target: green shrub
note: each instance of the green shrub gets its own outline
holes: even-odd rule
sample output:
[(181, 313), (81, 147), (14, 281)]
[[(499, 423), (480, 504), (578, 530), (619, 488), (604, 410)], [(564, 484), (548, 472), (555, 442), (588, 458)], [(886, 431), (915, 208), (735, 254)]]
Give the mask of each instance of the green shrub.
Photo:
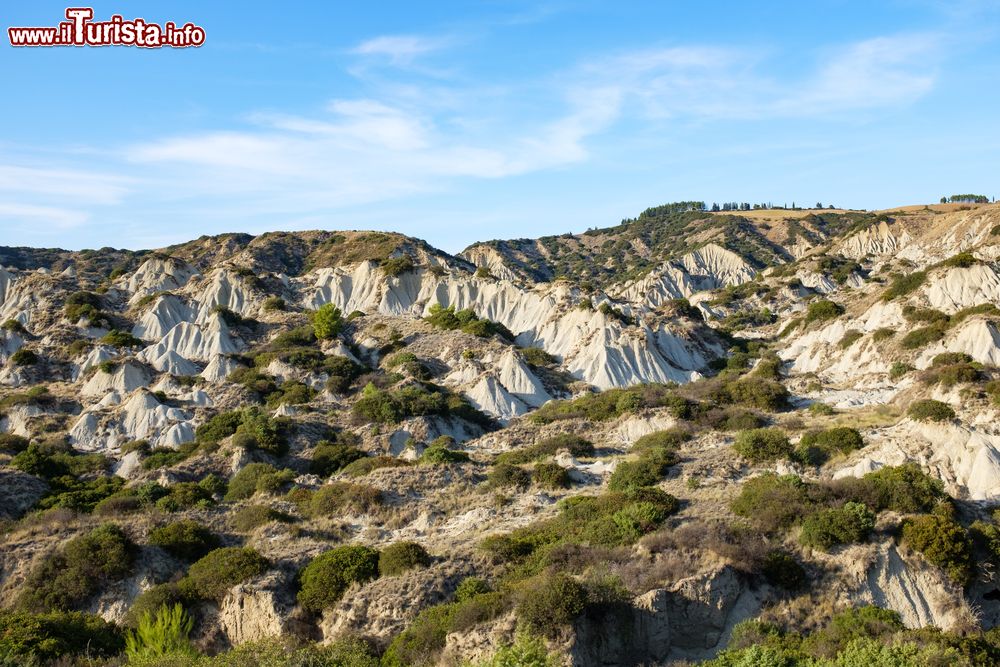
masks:
[(932, 399), (919, 399), (910, 404), (907, 411), (907, 415), (912, 419), (919, 421), (947, 422), (956, 419), (956, 414), (952, 408), (948, 404)]
[(844, 312), (844, 308), (840, 305), (832, 301), (825, 299), (821, 299), (812, 302), (808, 305), (806, 314), (804, 318), (804, 324), (807, 325), (813, 322), (820, 322), (825, 321), (839, 317)]
[(980, 262), (971, 252), (961, 252), (941, 262), (941, 266), (953, 268), (969, 268)]
[(742, 457), (752, 463), (764, 463), (783, 458), (788, 458), (793, 453), (793, 448), (788, 439), (780, 429), (774, 428), (762, 428), (739, 432), (733, 446), (734, 450)]
[(890, 380), (895, 380), (900, 378), (912, 371), (915, 370), (914, 367), (904, 362), (896, 361), (891, 365), (888, 375)]
[(972, 576), (972, 553), (970, 539), (965, 530), (953, 519), (935, 514), (929, 514), (913, 517), (904, 521), (902, 529), (902, 541), (909, 547), (923, 554), (928, 561), (944, 570), (953, 581), (960, 584), (966, 584)]
[(489, 593), (492, 589), (486, 581), (478, 577), (470, 576), (462, 580), (455, 591), (454, 598), (456, 602), (463, 602), (481, 594)]
[(183, 452), (167, 447), (158, 447), (151, 450), (142, 461), (142, 469), (149, 471), (172, 466), (186, 459), (187, 455)]
[(361, 376), (364, 372), (364, 368), (346, 357), (336, 356), (331, 356), (326, 358), (324, 365), (324, 369), (327, 373), (329, 377), (326, 383), (326, 389), (331, 392), (337, 394), (343, 394), (347, 392), (354, 380)]
[(412, 259), (407, 255), (403, 255), (398, 257), (383, 259), (380, 263), (380, 267), (387, 276), (395, 277), (414, 270), (415, 266)]
[(242, 413), (239, 411), (231, 411), (217, 414), (196, 429), (196, 438), (199, 443), (214, 444), (234, 434), (242, 422)]
[(179, 584), (181, 592), (190, 599), (203, 599), (220, 601), (232, 587), (249, 580), (264, 573), (269, 567), (268, 561), (252, 548), (225, 547), (213, 550), (191, 565), (186, 576)]
[(845, 350), (852, 346), (856, 342), (863, 337), (863, 333), (857, 330), (852, 329), (845, 332), (844, 334), (838, 343), (838, 347)]
[(140, 346), (144, 344), (142, 340), (126, 332), (118, 330), (112, 330), (102, 337), (101, 342), (110, 345), (118, 347), (128, 347), (128, 348)]
[(379, 572), (379, 553), (368, 547), (356, 545), (347, 545), (334, 548), (316, 557), (300, 572), (300, 590), (297, 596), (299, 602), (306, 610), (318, 613), (333, 606), (353, 582), (363, 583), (377, 577)]
[(120, 528), (112, 524), (105, 524), (67, 542), (60, 552), (49, 556), (28, 574), (18, 599), (18, 606), (28, 612), (67, 611), (81, 606), (106, 583), (122, 579), (131, 573), (135, 549), (132, 543)]
[(230, 517), (230, 524), (237, 532), (249, 532), (258, 527), (275, 521), (280, 522), (288, 522), (292, 519), (286, 514), (264, 505), (249, 505), (240, 508), (233, 513)]
[(20, 348), (9, 357), (9, 362), (14, 365), (20, 366), (35, 365), (39, 360), (39, 356), (31, 350), (27, 348)]
[(847, 454), (863, 447), (864, 443), (862, 436), (857, 430), (849, 427), (836, 427), (820, 431), (808, 431), (802, 437), (796, 450), (796, 458), (802, 461), (816, 465), (822, 464), (832, 455), (836, 453)]
[(545, 637), (554, 638), (561, 629), (571, 624), (583, 611), (587, 603), (587, 593), (585, 588), (573, 578), (563, 573), (558, 573), (543, 577), (540, 581), (531, 582), (517, 606), (517, 617), (529, 630)]
[[(115, 625), (96, 615), (78, 612), (53, 612), (37, 614), (11, 610), (0, 610), (0, 663), (14, 667), (32, 667), (43, 664), (90, 664), (90, 660), (113, 657), (121, 651), (124, 646), (122, 634)], [(75, 662), (71, 657), (81, 656), (81, 662)], [(84, 655), (88, 662), (82, 662)]]
[(490, 485), (497, 488), (516, 487), (524, 488), (530, 485), (532, 478), (531, 473), (520, 466), (503, 462), (493, 465), (488, 475)]
[(419, 463), (432, 465), (437, 464), (444, 464), (461, 463), (470, 461), (470, 457), (467, 453), (455, 450), (451, 448), (455, 443), (449, 436), (443, 436), (431, 442), (420, 455)]
[(875, 526), (875, 513), (863, 503), (849, 502), (841, 507), (821, 510), (806, 517), (803, 522), (799, 540), (805, 546), (826, 551), (837, 545), (864, 541)]
[(263, 303), (263, 309), (266, 311), (282, 311), (286, 309), (286, 301), (282, 298), (277, 296), (267, 297)]
[(796, 591), (804, 588), (807, 582), (806, 572), (800, 564), (787, 552), (779, 550), (771, 550), (765, 557), (762, 567), (762, 573), (770, 584), (791, 591)]
[(844, 490), (843, 494), (864, 502), (879, 511), (888, 510), (904, 513), (927, 512), (937, 505), (945, 496), (942, 482), (924, 473), (916, 463), (909, 463), (898, 467), (885, 467), (867, 474), (860, 480), (849, 478), (842, 479), (839, 483)]
[(310, 462), (310, 472), (323, 477), (327, 477), (341, 470), (357, 460), (367, 458), (365, 453), (351, 444), (321, 440), (317, 444)]
[(548, 489), (563, 489), (568, 488), (573, 484), (568, 470), (555, 463), (549, 462), (543, 462), (535, 465), (531, 472), (531, 479), (537, 484)]
[(947, 330), (947, 325), (943, 324), (934, 324), (929, 326), (915, 329), (907, 333), (900, 341), (900, 346), (904, 349), (912, 350), (921, 348), (933, 342), (943, 339)]
[(763, 410), (774, 411), (786, 407), (789, 395), (787, 390), (781, 383), (756, 377), (745, 377), (725, 384), (724, 389), (729, 401), (736, 404)]
[(0, 450), (16, 454), (21, 452), (27, 449), (30, 443), (29, 439), (12, 433), (0, 433)]
[(927, 275), (926, 271), (918, 271), (905, 275), (898, 275), (894, 277), (889, 287), (882, 295), (882, 300), (886, 302), (890, 301), (896, 298), (910, 294), (925, 283)]
[(315, 335), (317, 339), (324, 340), (334, 339), (343, 330), (343, 321), (342, 314), (339, 308), (332, 304), (325, 304), (316, 310), (312, 317), (312, 322)]
[(572, 456), (576, 458), (590, 457), (594, 455), (594, 447), (592, 443), (582, 437), (572, 434), (558, 434), (558, 435), (546, 438), (532, 445), (500, 454), (496, 459), (497, 463), (514, 464), (523, 464), (546, 458), (555, 454), (562, 449), (567, 449)]
[(313, 517), (322, 517), (335, 516), (344, 511), (362, 514), (369, 513), (384, 503), (382, 492), (371, 486), (346, 482), (334, 482), (320, 487), (309, 498), (306, 513)]
[(558, 359), (541, 348), (535, 347), (517, 348), (521, 356), (525, 363), (534, 368), (545, 368), (550, 367), (558, 363)]
[(180, 603), (169, 607), (162, 607), (153, 614), (147, 612), (140, 618), (136, 629), (127, 633), (126, 637), (125, 654), (131, 662), (167, 656), (174, 658), (180, 655), (196, 656), (197, 652), (188, 639), (194, 624), (193, 619), (187, 615)]
[(391, 544), (380, 552), (378, 563), (378, 571), (381, 576), (395, 576), (411, 569), (426, 567), (430, 565), (432, 561), (431, 557), (425, 549), (417, 543), (404, 541)]
[(155, 501), (157, 509), (167, 512), (175, 512), (197, 507), (210, 507), (214, 501), (211, 494), (198, 484), (194, 482), (179, 482), (171, 485), (167, 490), (167, 494)]
[(766, 473), (751, 479), (744, 483), (738, 496), (731, 501), (730, 507), (734, 513), (750, 520), (763, 531), (770, 533), (786, 530), (814, 509), (815, 501), (810, 496), (810, 489), (799, 477), (792, 475), (779, 476), (773, 473)]
[(250, 498), (256, 493), (261, 492), (277, 491), (294, 479), (295, 475), (291, 470), (284, 470), (280, 471), (267, 463), (249, 463), (236, 473), (230, 481), (224, 499), (229, 502)]
[(0, 329), (21, 335), (27, 335), (27, 331), (23, 324), (20, 321), (12, 319), (8, 319), (0, 325)]
[(675, 455), (668, 451), (656, 450), (655, 452), (644, 455), (640, 459), (633, 461), (626, 460), (619, 463), (609, 479), (608, 488), (613, 491), (623, 491), (657, 484), (677, 460)]
[(359, 477), (364, 476), (377, 469), (385, 467), (403, 467), (411, 465), (408, 461), (389, 456), (366, 456), (349, 464), (343, 468), (341, 472), (348, 477)]
[(872, 341), (878, 343), (892, 338), (896, 335), (896, 330), (891, 328), (879, 328), (872, 333)]
[(160, 547), (177, 558), (188, 561), (195, 561), (220, 546), (219, 539), (206, 527), (193, 520), (180, 520), (156, 528), (149, 532), (149, 544)]
[(473, 310), (467, 309), (455, 311), (455, 306), (443, 307), (439, 304), (434, 304), (429, 309), (425, 321), (436, 327), (448, 330), (461, 330), (466, 333), (484, 338), (488, 338), (497, 335), (508, 340), (513, 340), (513, 333), (502, 324), (485, 319), (480, 319)]

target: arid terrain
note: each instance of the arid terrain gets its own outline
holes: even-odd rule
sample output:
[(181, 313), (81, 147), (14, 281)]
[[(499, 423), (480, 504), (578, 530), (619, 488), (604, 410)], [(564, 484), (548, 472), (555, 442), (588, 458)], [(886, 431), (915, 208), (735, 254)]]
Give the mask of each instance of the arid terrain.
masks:
[(1000, 270), (1000, 204), (922, 205), (879, 211), (769, 209), (712, 213), (682, 205), (658, 206), (609, 228), (553, 237), (483, 241), (454, 256), (401, 234), (323, 231), (206, 237), (155, 251), (0, 249), (0, 665), (815, 665), (1000, 665), (1000, 512)]

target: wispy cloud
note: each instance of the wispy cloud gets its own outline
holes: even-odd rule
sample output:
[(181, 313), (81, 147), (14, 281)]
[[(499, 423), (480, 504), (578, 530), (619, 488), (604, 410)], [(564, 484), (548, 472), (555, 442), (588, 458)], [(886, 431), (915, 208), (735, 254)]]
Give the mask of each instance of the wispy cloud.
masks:
[(419, 57), (442, 49), (450, 45), (453, 41), (448, 38), (437, 38), (415, 35), (383, 35), (365, 41), (359, 44), (351, 50), (354, 55), (385, 58), (391, 63), (397, 65), (409, 64)]

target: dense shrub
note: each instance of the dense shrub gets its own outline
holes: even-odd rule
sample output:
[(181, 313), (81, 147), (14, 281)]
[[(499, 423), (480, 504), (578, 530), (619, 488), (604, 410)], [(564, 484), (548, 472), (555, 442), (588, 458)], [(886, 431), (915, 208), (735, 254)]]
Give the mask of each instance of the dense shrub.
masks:
[(104, 584), (124, 578), (131, 572), (135, 549), (132, 543), (120, 528), (112, 524), (105, 524), (67, 542), (61, 551), (48, 557), (28, 575), (18, 599), (18, 606), (26, 611), (39, 612), (58, 610), (67, 611), (81, 606)]
[(864, 334), (860, 331), (851, 329), (845, 332), (844, 334), (838, 343), (838, 347), (845, 350), (851, 347), (856, 342), (862, 338)]
[(182, 560), (195, 561), (220, 546), (219, 539), (206, 527), (193, 520), (180, 520), (153, 529), (148, 536), (150, 544), (161, 547), (172, 555)]
[(39, 360), (39, 356), (33, 351), (27, 348), (20, 348), (9, 357), (9, 362), (16, 366), (24, 366), (36, 364)]
[(887, 302), (898, 297), (907, 295), (914, 291), (925, 283), (927, 275), (925, 271), (918, 271), (905, 275), (899, 275), (894, 277), (889, 287), (882, 295), (882, 300)]
[(924, 473), (916, 463), (909, 463), (898, 467), (885, 467), (867, 474), (859, 480), (852, 478), (845, 478), (837, 483), (841, 494), (867, 504), (877, 510), (890, 510), (902, 513), (927, 512), (945, 497), (942, 482)]
[(266, 311), (282, 311), (286, 309), (286, 301), (282, 298), (277, 296), (267, 297), (263, 303), (263, 309)]
[(390, 456), (366, 456), (355, 461), (345, 466), (341, 472), (348, 477), (359, 477), (364, 476), (377, 469), (385, 467), (404, 467), (412, 464), (408, 461)]
[(773, 550), (767, 554), (762, 565), (762, 573), (769, 583), (790, 591), (796, 591), (802, 589), (807, 583), (806, 573), (802, 566), (787, 552), (779, 550)]
[(950, 421), (956, 418), (955, 412), (948, 404), (932, 399), (919, 399), (910, 404), (907, 411), (907, 415), (911, 418), (918, 421), (928, 421), (943, 422)]
[(513, 340), (514, 336), (504, 325), (485, 319), (480, 319), (472, 309), (456, 310), (453, 305), (445, 308), (438, 304), (434, 304), (429, 309), (426, 321), (436, 327), (449, 330), (461, 330), (472, 335), (487, 338), (497, 335), (507, 340)]
[(561, 489), (568, 488), (573, 484), (568, 470), (557, 464), (552, 462), (543, 462), (535, 465), (531, 472), (531, 478), (533, 482), (547, 489)]
[(913, 366), (904, 362), (896, 361), (891, 365), (888, 375), (890, 380), (895, 380), (900, 378), (912, 371), (915, 370)]
[(792, 454), (793, 448), (788, 439), (780, 429), (774, 428), (762, 428), (739, 432), (733, 445), (734, 450), (742, 457), (752, 463), (764, 463), (788, 457)]
[(786, 407), (789, 395), (787, 390), (781, 383), (757, 377), (746, 377), (728, 383), (723, 387), (729, 402), (763, 410), (774, 411)]
[(288, 469), (280, 471), (267, 463), (250, 463), (239, 470), (230, 481), (224, 499), (229, 502), (248, 498), (259, 492), (279, 491), (282, 486), (291, 482), (294, 478), (294, 473)]
[(86, 656), (91, 659), (98, 658), (110, 658), (119, 653), (124, 646), (122, 634), (115, 625), (94, 614), (58, 611), (40, 614), (0, 609), (0, 663), (12, 667), (19, 665), (30, 667), (41, 664), (78, 664), (70, 659), (75, 656)]
[(101, 342), (110, 345), (118, 347), (136, 347), (144, 344), (142, 340), (127, 332), (116, 330), (112, 330), (102, 337)]
[(299, 603), (307, 610), (317, 613), (334, 605), (340, 598), (345, 590), (354, 582), (362, 583), (377, 577), (379, 572), (379, 553), (373, 549), (357, 545), (347, 545), (337, 547), (314, 558), (300, 573), (300, 590), (297, 596)]
[(560, 504), (561, 513), (553, 519), (520, 529), (506, 535), (494, 535), (483, 540), (479, 546), (486, 552), (502, 562), (520, 561), (536, 553), (543, 554), (561, 544), (585, 543), (598, 547), (614, 547), (633, 543), (646, 534), (656, 529), (680, 507), (677, 499), (659, 489), (646, 487), (622, 492), (609, 492), (599, 496), (582, 496), (564, 499)]
[(821, 431), (808, 431), (802, 437), (796, 449), (796, 457), (805, 462), (817, 465), (822, 463), (834, 453), (846, 454), (864, 447), (864, 442), (862, 436), (857, 430), (849, 427), (835, 427)]
[[(671, 386), (659, 384), (648, 384), (630, 387), (626, 389), (614, 389), (586, 395), (570, 400), (550, 401), (534, 412), (530, 418), (533, 422), (544, 424), (567, 419), (584, 419), (601, 422), (614, 419), (624, 414), (635, 413), (643, 409), (652, 408), (669, 407), (674, 418), (686, 418), (687, 401), (677, 395)], [(678, 409), (684, 410), (686, 414), (675, 414)]]
[(945, 336), (947, 329), (947, 325), (943, 324), (934, 324), (929, 326), (916, 329), (908, 332), (900, 341), (900, 346), (904, 349), (912, 350), (921, 348), (933, 342), (940, 340)]
[(325, 304), (315, 311), (312, 317), (312, 322), (316, 338), (322, 340), (334, 339), (343, 329), (343, 322), (341, 310), (332, 304)]
[(559, 630), (571, 624), (583, 611), (587, 603), (586, 589), (572, 577), (562, 573), (542, 577), (541, 581), (532, 582), (518, 604), (517, 611), (518, 619), (532, 631), (545, 637), (554, 638)]
[(203, 487), (194, 482), (178, 482), (168, 487), (167, 493), (156, 501), (156, 509), (167, 512), (176, 512), (196, 507), (210, 507), (214, 501), (211, 494)]
[(236, 510), (230, 517), (230, 524), (236, 531), (243, 532), (249, 532), (259, 526), (276, 521), (281, 522), (287, 522), (292, 519), (286, 514), (265, 505), (247, 505)]
[(220, 601), (232, 587), (258, 576), (266, 571), (269, 566), (268, 561), (252, 548), (225, 547), (213, 550), (191, 565), (186, 576), (179, 584), (181, 592), (190, 599), (206, 599)]
[(350, 388), (352, 383), (364, 373), (364, 368), (347, 357), (337, 356), (329, 356), (324, 363), (324, 369), (328, 376), (325, 389), (336, 394), (345, 394)]
[(805, 546), (826, 551), (837, 545), (863, 541), (875, 526), (875, 513), (863, 503), (849, 502), (841, 507), (821, 510), (806, 517), (803, 522), (799, 540)]
[(10, 453), (16, 454), (21, 452), (28, 448), (30, 442), (28, 438), (11, 433), (0, 433), (0, 450)]
[(928, 514), (910, 518), (904, 521), (902, 528), (902, 540), (905, 545), (923, 554), (927, 560), (943, 569), (954, 582), (961, 584), (967, 583), (972, 574), (972, 552), (970, 539), (965, 530), (951, 518), (935, 514)]
[(314, 517), (323, 517), (336, 516), (345, 511), (362, 514), (371, 512), (384, 503), (382, 492), (371, 486), (346, 482), (334, 482), (322, 486), (309, 496), (308, 503), (304, 508), (308, 515)]
[(387, 276), (395, 277), (414, 270), (415, 266), (412, 259), (407, 254), (402, 256), (383, 259), (380, 263), (380, 267)]
[(539, 368), (551, 367), (557, 363), (558, 359), (541, 348), (535, 347), (526, 347), (517, 349), (525, 363), (532, 367)]
[(803, 322), (807, 325), (813, 322), (830, 320), (840, 316), (844, 311), (844, 307), (832, 301), (824, 299), (811, 302), (808, 306), (805, 317)]
[(341, 470), (355, 461), (360, 459), (367, 458), (365, 453), (353, 445), (346, 442), (332, 442), (325, 440), (321, 440), (317, 444), (310, 462), (310, 472), (323, 477), (327, 477)]
[(453, 439), (448, 436), (441, 436), (430, 443), (421, 454), (419, 460), (420, 464), (444, 464), (461, 463), (470, 461), (470, 457), (467, 453), (453, 449), (455, 443)]
[(509, 463), (501, 462), (493, 465), (488, 475), (488, 479), (491, 486), (498, 488), (513, 487), (519, 487), (523, 488), (529, 486), (532, 480), (532, 476), (530, 472), (519, 466)]
[(560, 450), (565, 449), (575, 458), (582, 458), (594, 456), (594, 447), (592, 443), (585, 439), (574, 434), (559, 434), (544, 439), (526, 447), (503, 453), (497, 457), (497, 463), (516, 464), (528, 463), (554, 455)]
[(766, 532), (775, 532), (789, 528), (804, 516), (813, 510), (815, 503), (810, 494), (810, 489), (799, 477), (792, 475), (779, 476), (773, 473), (767, 473), (751, 479), (744, 483), (738, 496), (729, 505), (735, 514), (749, 519), (756, 525)]
[(657, 484), (676, 461), (676, 457), (666, 452), (659, 452), (649, 455), (645, 455), (639, 459), (632, 461), (628, 460), (620, 462), (609, 479), (608, 488), (613, 491), (623, 491)]
[(366, 421), (387, 424), (394, 424), (411, 417), (437, 415), (458, 417), (487, 428), (491, 428), (494, 421), (471, 406), (463, 397), (436, 386), (413, 385), (394, 390), (383, 390), (370, 383), (364, 389), (360, 398), (353, 406), (352, 411), (356, 421)]
[(380, 552), (378, 563), (378, 571), (381, 576), (395, 576), (411, 569), (429, 566), (432, 561), (431, 557), (425, 549), (417, 543), (404, 541), (391, 544)]

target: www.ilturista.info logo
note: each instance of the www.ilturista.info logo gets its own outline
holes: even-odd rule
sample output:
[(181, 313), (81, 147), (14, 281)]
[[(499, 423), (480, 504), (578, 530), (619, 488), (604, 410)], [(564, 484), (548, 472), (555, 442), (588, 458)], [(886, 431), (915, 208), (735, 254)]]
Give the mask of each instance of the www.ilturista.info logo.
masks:
[(8, 32), (11, 45), (17, 47), (88, 46), (133, 46), (147, 48), (171, 47), (175, 48), (198, 47), (205, 43), (206, 34), (204, 29), (189, 22), (180, 27), (173, 22), (167, 22), (163, 25), (148, 23), (142, 18), (126, 20), (120, 15), (113, 15), (108, 21), (98, 22), (93, 21), (94, 12), (92, 8), (82, 7), (78, 8), (67, 8), (65, 14), (67, 20), (54, 27), (9, 27)]

